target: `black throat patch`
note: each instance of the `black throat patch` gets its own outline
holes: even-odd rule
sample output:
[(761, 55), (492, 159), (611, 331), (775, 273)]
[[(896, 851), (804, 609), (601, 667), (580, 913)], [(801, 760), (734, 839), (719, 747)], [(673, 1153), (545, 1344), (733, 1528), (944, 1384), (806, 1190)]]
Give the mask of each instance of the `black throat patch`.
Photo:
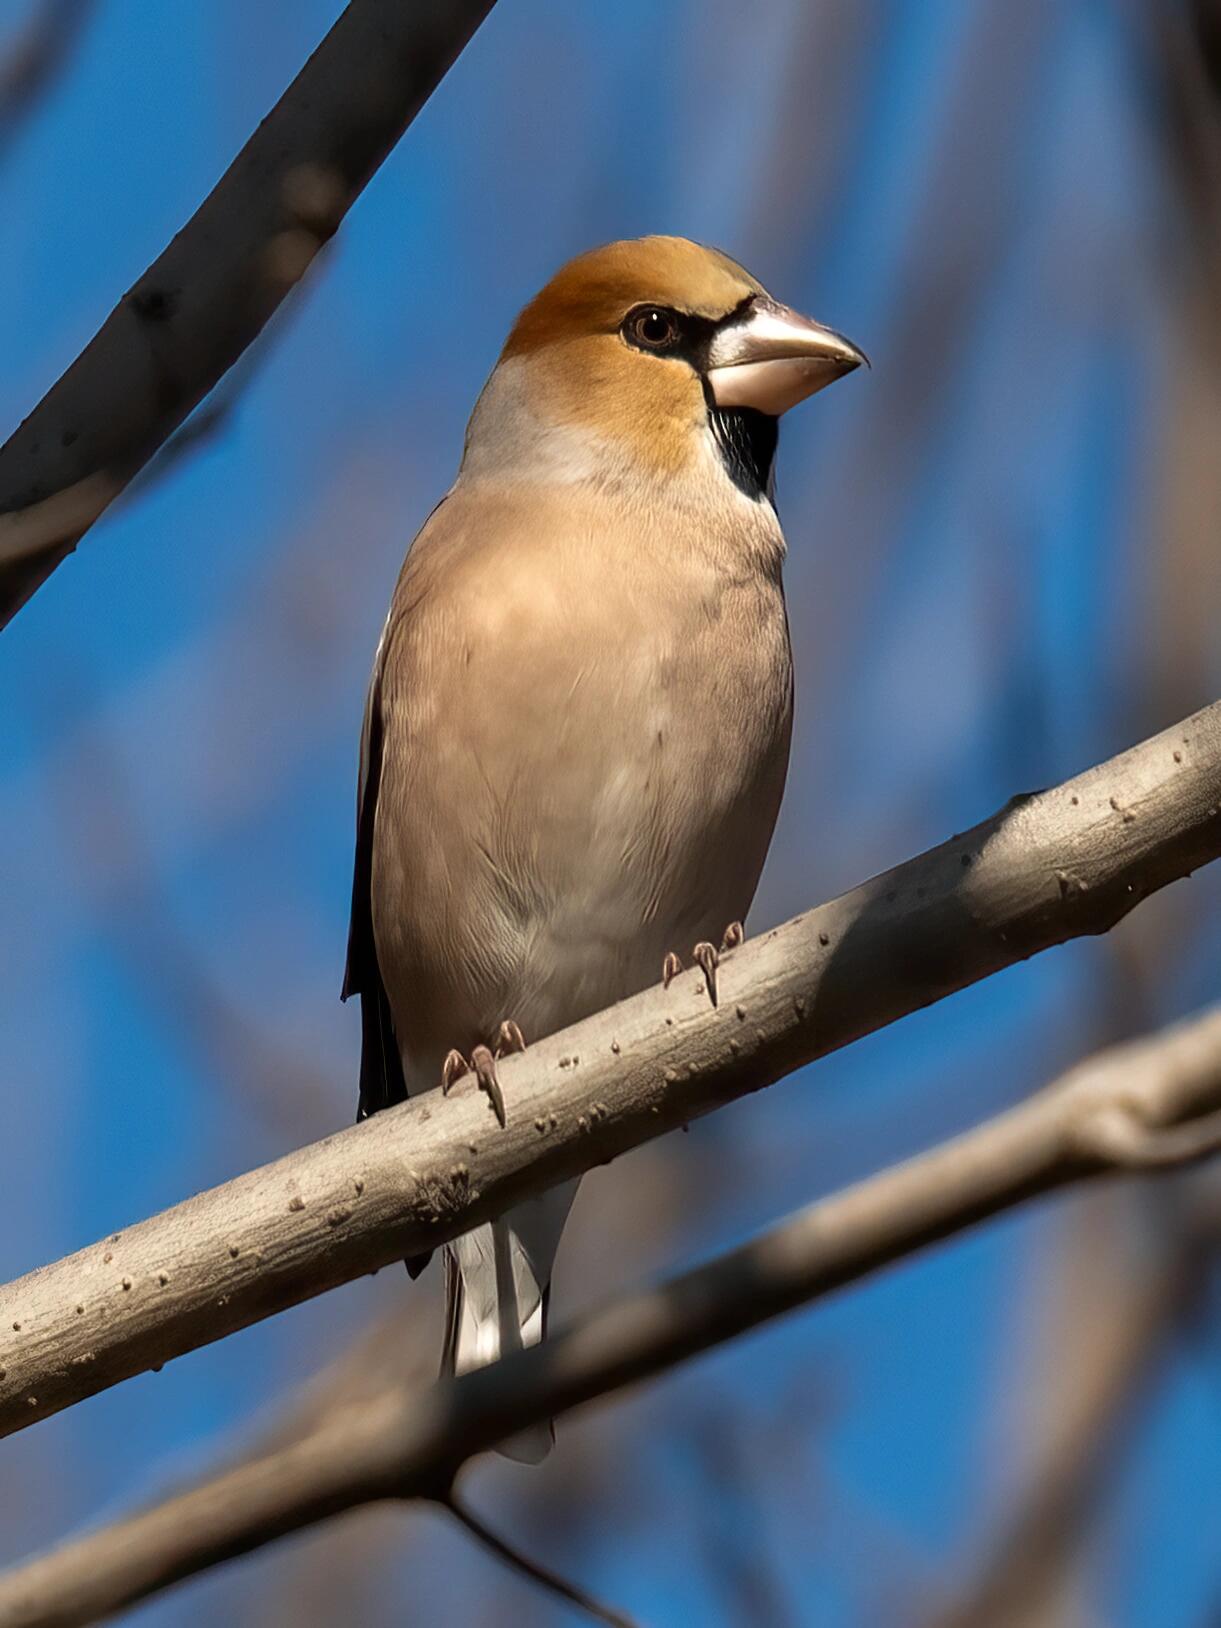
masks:
[(660, 306), (653, 308), (672, 322), (672, 335), (660, 350), (636, 337), (631, 319), (650, 308), (643, 306), (634, 307), (626, 316), (619, 332), (626, 343), (648, 353), (686, 362), (701, 379), (710, 426), (726, 469), (733, 483), (750, 499), (774, 501), (774, 461), (778, 438), (778, 419), (751, 408), (718, 408), (708, 377), (712, 346), (719, 331), (745, 320), (757, 298), (752, 293), (723, 318), (714, 319)]
[(728, 474), (740, 491), (752, 499), (774, 499), (774, 461), (778, 438), (778, 419), (751, 408), (718, 408), (712, 399), (710, 388), (705, 391), (710, 426)]

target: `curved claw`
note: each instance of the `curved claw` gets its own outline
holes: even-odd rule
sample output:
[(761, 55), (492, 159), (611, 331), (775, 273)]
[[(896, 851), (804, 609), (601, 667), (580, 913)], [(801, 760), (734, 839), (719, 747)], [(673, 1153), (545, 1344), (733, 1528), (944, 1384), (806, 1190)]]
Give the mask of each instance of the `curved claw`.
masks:
[(510, 1054), (525, 1051), (526, 1044), (522, 1031), (516, 1022), (507, 1018), (500, 1025), (495, 1038), (494, 1055), (499, 1058)]
[(662, 976), (663, 987), (667, 989), (674, 978), (680, 974), (683, 969), (681, 960), (677, 954), (669, 951), (663, 959)]
[(720, 946), (722, 953), (738, 947), (744, 942), (745, 936), (744, 928), (741, 921), (733, 921), (725, 929)]
[(471, 1062), (479, 1088), (487, 1095), (501, 1127), (505, 1127), (507, 1123), (506, 1107), (502, 1089), (497, 1076), (494, 1057), (488, 1046), (478, 1045), (472, 1051)]
[(470, 1066), (464, 1056), (457, 1049), (451, 1049), (444, 1058), (441, 1073), (441, 1090), (443, 1095), (447, 1095), (454, 1084), (468, 1072)]
[(719, 965), (719, 953), (710, 942), (702, 941), (693, 948), (693, 959), (703, 972), (705, 984), (711, 1003), (715, 1008), (718, 999), (717, 986), (717, 969)]

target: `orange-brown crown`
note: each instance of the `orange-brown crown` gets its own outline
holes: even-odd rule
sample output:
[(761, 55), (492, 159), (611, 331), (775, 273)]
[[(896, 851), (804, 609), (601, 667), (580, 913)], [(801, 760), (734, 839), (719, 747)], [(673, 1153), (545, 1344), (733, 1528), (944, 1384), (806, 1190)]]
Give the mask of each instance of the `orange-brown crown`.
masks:
[(523, 364), (529, 373), (529, 400), (544, 421), (575, 427), (605, 440), (654, 469), (673, 472), (694, 457), (707, 420), (702, 381), (688, 361), (645, 353), (627, 342), (621, 329), (632, 308), (649, 304), (715, 322), (730, 314), (752, 295), (762, 293), (761, 285), (733, 260), (718, 251), (678, 237), (654, 236), (608, 244), (583, 254), (565, 265), (521, 312), (502, 351), (501, 364)]
[(587, 252), (568, 262), (521, 312), (503, 349), (505, 358), (530, 353), (543, 347), (573, 339), (616, 332), (631, 307), (648, 302), (716, 320), (725, 316), (751, 294), (763, 292), (760, 284), (726, 254), (683, 238), (651, 235), (640, 239), (613, 242)]

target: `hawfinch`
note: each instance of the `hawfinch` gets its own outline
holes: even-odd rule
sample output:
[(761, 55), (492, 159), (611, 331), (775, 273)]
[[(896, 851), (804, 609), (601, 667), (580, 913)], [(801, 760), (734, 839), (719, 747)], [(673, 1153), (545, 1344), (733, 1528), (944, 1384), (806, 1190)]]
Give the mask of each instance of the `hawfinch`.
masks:
[[(408, 551), (376, 654), (362, 732), (353, 902), (344, 993), (362, 996), (361, 1117), (469, 1074), (504, 1119), (495, 1059), (669, 977), (691, 946), (715, 996), (717, 952), (739, 941), (779, 809), (790, 744), (793, 680), (781, 572), (786, 547), (771, 495), (778, 416), (865, 360), (848, 340), (783, 306), (727, 255), (680, 238), (653, 237), (602, 246), (568, 263), (521, 313), (471, 415), (458, 476)], [(447, 1244), (445, 1371), (462, 1373), (543, 1338), (554, 1254), (577, 1184), (572, 1181)], [(512, 1457), (539, 1459), (552, 1439), (546, 1429), (507, 1444)]]

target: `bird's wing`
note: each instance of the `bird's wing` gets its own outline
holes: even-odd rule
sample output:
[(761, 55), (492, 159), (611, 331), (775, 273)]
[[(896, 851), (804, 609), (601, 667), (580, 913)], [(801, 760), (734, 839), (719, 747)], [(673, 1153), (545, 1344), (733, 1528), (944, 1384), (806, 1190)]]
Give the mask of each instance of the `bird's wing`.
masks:
[(358, 993), (361, 999), (362, 1049), (359, 1082), (359, 1120), (405, 1099), (407, 1094), (398, 1045), (395, 1038), (390, 1006), (380, 970), (372, 919), (371, 887), (375, 816), (382, 769), (383, 725), (381, 706), (381, 671), (385, 634), (376, 655), (365, 707), (361, 736), (357, 807), (357, 828), (349, 937), (342, 999)]
[[(383, 729), (381, 706), (381, 665), (385, 639), (384, 632), (376, 654), (367, 696), (361, 734), (357, 805), (357, 828), (350, 926), (342, 999), (358, 993), (361, 1001), (362, 1045), (357, 1121), (405, 1099), (407, 1095), (399, 1048), (395, 1037), (390, 1005), (379, 966), (372, 920), (371, 889), (375, 813), (382, 769)], [(416, 1279), (430, 1261), (431, 1251), (406, 1260), (409, 1274)]]

